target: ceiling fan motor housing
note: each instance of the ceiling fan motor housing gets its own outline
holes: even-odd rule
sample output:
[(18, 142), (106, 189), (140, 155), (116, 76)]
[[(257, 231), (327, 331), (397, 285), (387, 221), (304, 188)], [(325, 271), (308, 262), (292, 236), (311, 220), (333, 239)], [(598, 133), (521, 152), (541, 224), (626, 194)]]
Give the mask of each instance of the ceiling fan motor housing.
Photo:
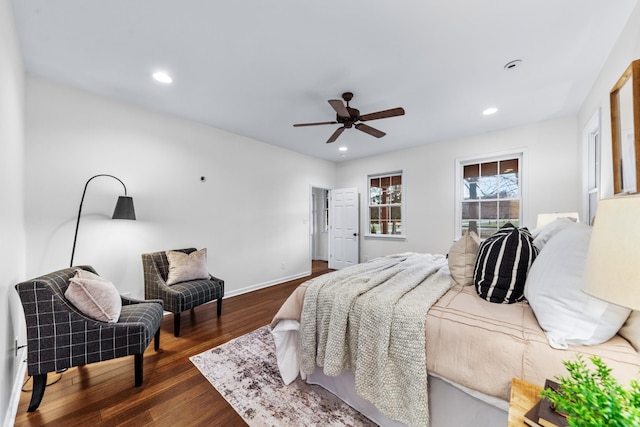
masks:
[(345, 125), (345, 127), (351, 127), (352, 124), (360, 120), (360, 113), (358, 109), (352, 108), (347, 106), (346, 108), (350, 115), (350, 117), (345, 117), (341, 116), (338, 114), (336, 114), (336, 121)]

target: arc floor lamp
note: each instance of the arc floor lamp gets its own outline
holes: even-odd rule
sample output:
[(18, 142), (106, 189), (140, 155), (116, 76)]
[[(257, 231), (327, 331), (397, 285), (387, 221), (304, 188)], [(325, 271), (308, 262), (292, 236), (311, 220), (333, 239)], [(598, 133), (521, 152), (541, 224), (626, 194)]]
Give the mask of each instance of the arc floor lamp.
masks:
[(98, 177), (109, 177), (117, 180), (124, 186), (125, 196), (119, 196), (111, 219), (122, 219), (135, 220), (136, 218), (132, 197), (127, 196), (127, 190), (125, 184), (118, 178), (112, 175), (106, 174), (99, 174), (90, 178), (85, 185), (80, 204), (77, 218), (70, 264), (72, 268), (77, 238), (83, 203), (89, 182)]

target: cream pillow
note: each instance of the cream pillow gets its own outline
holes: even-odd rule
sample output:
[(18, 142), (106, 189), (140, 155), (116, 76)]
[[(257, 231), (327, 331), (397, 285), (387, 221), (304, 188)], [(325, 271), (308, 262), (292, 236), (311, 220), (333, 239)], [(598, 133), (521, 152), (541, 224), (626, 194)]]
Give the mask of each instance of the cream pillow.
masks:
[(577, 223), (574, 219), (566, 217), (561, 217), (539, 228), (535, 229), (532, 233), (532, 237), (534, 238), (533, 243), (540, 252), (548, 241), (554, 236), (564, 229), (572, 224)]
[(69, 285), (65, 293), (66, 299), (70, 302), (80, 311), (88, 317), (99, 321), (113, 323), (117, 322), (122, 308), (122, 301), (118, 291), (112, 283), (97, 275), (86, 270), (78, 269), (74, 277), (71, 278)]
[(627, 340), (633, 347), (636, 351), (640, 352), (640, 311), (634, 310), (630, 315), (626, 321), (623, 326), (619, 331), (618, 334)]
[(166, 282), (168, 286), (181, 282), (200, 279), (208, 279), (209, 275), (207, 267), (206, 252), (206, 247), (188, 254), (178, 251), (166, 251), (166, 255), (169, 263), (168, 277)]
[(480, 239), (476, 233), (467, 231), (464, 235), (451, 246), (448, 255), (448, 262), (451, 275), (454, 280), (459, 284), (465, 286), (473, 285), (474, 266), (480, 242)]

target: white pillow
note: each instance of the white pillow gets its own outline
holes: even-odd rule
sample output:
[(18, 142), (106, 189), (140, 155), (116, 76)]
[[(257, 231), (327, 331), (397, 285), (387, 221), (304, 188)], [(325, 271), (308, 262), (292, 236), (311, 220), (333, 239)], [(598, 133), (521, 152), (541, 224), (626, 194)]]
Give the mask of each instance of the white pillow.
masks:
[(575, 220), (567, 217), (563, 217), (555, 220), (541, 227), (536, 229), (532, 233), (533, 239), (533, 244), (541, 251), (542, 249), (550, 239), (568, 226), (575, 223)]
[(71, 279), (65, 294), (66, 299), (70, 302), (80, 311), (88, 317), (99, 321), (113, 323), (117, 322), (122, 308), (122, 301), (118, 291), (112, 283), (93, 273), (79, 268)]
[(536, 259), (529, 272), (525, 286), (525, 296), (533, 310), (540, 325), (546, 334), (550, 345), (555, 348), (565, 349), (570, 345), (593, 345), (607, 341), (616, 334), (630, 314), (630, 309), (606, 302), (583, 292), (582, 287), (587, 258), (588, 247), (591, 235), (591, 227), (578, 223), (571, 223), (551, 239)]
[(193, 280), (204, 279), (208, 279), (209, 275), (207, 267), (206, 248), (195, 251), (188, 254), (178, 251), (166, 251), (166, 255), (169, 263), (168, 277), (166, 281), (167, 285)]

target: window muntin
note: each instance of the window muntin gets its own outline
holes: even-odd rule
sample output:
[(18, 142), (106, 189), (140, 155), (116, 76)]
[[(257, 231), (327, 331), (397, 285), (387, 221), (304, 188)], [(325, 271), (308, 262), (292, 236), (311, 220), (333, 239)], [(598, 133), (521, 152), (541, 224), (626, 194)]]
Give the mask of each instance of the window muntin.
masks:
[(461, 214), (461, 234), (468, 230), (476, 232), (481, 238), (485, 238), (496, 232), (500, 227), (509, 222), (519, 228), (521, 220), (521, 184), (520, 180), (521, 164), (521, 157), (510, 157), (502, 159), (490, 159), (483, 161), (469, 161), (461, 164), (462, 174), (461, 178), (462, 194), (460, 210)]
[(398, 236), (403, 234), (402, 213), (403, 194), (402, 179), (402, 172), (398, 172), (381, 175), (372, 175), (368, 176), (369, 195), (368, 200), (368, 205), (369, 225), (368, 230), (370, 235), (391, 236)]

